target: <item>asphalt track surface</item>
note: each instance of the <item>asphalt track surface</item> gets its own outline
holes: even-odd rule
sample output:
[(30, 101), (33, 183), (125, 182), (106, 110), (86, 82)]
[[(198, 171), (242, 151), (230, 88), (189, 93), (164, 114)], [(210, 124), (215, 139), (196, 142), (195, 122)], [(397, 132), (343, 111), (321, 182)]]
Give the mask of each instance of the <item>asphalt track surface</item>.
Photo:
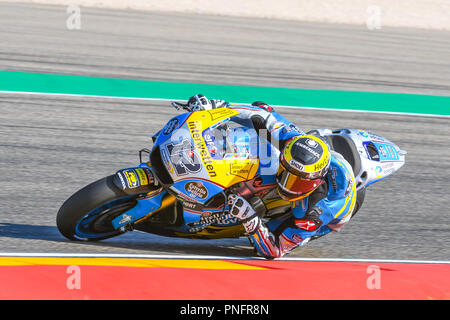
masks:
[[(66, 30), (66, 7), (0, 3), (0, 66), (1, 70), (69, 74), (150, 80), (327, 89), (336, 89), (450, 95), (450, 33), (387, 28), (374, 32), (361, 27), (221, 17), (204, 17), (176, 14), (158, 14), (82, 8), (82, 30)], [(60, 235), (55, 225), (55, 217), (59, 207), (72, 193), (92, 181), (138, 163), (137, 150), (151, 146), (151, 135), (178, 112), (166, 102), (100, 98), (13, 94), (1, 93), (0, 98), (0, 205), (0, 244), (2, 252), (119, 253), (242, 256), (250, 256), (253, 252), (246, 239), (200, 241), (166, 238), (135, 232), (96, 243), (70, 242)], [(408, 152), (406, 165), (395, 175), (369, 188), (363, 208), (356, 217), (338, 233), (322, 238), (294, 251), (289, 257), (307, 257), (436, 260), (450, 260), (449, 214), (447, 189), (450, 181), (449, 118), (295, 109), (280, 109), (279, 112), (306, 130), (318, 127), (340, 128), (345, 127), (365, 129), (386, 137)]]

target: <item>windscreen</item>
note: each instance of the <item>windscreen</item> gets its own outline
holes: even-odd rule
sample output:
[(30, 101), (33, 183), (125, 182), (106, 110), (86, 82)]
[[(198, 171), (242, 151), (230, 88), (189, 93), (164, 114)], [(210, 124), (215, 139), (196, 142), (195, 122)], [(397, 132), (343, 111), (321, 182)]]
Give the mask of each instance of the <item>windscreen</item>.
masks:
[(240, 118), (238, 116), (234, 116), (218, 123), (205, 130), (203, 134), (203, 138), (209, 151), (214, 160), (239, 159), (256, 159), (258, 156), (258, 136), (251, 121), (252, 120)]

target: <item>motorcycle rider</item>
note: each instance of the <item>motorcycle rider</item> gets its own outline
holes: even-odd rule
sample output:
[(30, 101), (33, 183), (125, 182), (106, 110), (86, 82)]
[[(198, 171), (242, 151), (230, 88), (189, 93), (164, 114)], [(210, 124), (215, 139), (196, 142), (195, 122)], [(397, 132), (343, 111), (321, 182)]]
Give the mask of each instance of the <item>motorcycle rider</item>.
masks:
[(356, 186), (353, 171), (349, 163), (338, 153), (331, 150), (326, 138), (315, 134), (308, 134), (277, 113), (269, 106), (263, 102), (256, 102), (249, 106), (234, 106), (222, 100), (211, 100), (199, 94), (190, 98), (186, 104), (171, 102), (176, 107), (191, 111), (206, 110), (225, 107), (238, 110), (241, 116), (251, 119), (256, 130), (266, 129), (268, 133), (267, 139), (279, 149), (280, 153), (278, 168), (274, 173), (278, 195), (282, 199), (290, 202), (291, 208), (288, 213), (265, 224), (250, 203), (242, 196), (235, 194), (229, 195), (228, 202), (230, 213), (241, 221), (251, 242), (260, 255), (268, 259), (281, 257), (297, 247), (305, 244), (309, 241), (333, 231), (337, 231), (348, 222), (361, 205), (363, 199), (357, 196)]

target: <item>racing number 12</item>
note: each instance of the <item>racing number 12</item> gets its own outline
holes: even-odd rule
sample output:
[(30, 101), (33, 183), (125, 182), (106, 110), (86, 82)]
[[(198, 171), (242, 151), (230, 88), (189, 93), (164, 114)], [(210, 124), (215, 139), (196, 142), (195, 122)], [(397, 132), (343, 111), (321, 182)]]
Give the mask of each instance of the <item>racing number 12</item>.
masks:
[(194, 147), (189, 140), (184, 140), (179, 144), (175, 145), (171, 143), (167, 145), (167, 150), (169, 154), (170, 159), (176, 171), (177, 175), (181, 176), (193, 173), (199, 172), (202, 168), (200, 160), (198, 156), (195, 151)]

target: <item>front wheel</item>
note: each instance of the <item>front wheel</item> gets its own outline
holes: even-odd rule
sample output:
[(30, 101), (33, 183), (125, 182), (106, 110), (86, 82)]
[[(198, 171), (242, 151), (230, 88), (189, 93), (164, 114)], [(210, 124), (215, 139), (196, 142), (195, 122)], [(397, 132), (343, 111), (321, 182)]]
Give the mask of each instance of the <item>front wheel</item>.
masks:
[(56, 222), (58, 228), (62, 235), (71, 240), (83, 240), (94, 241), (114, 237), (124, 232), (113, 228), (112, 222), (115, 218), (136, 205), (137, 201), (135, 196), (128, 195), (114, 185), (113, 180), (114, 174), (92, 183), (78, 191), (65, 201), (58, 212)]

